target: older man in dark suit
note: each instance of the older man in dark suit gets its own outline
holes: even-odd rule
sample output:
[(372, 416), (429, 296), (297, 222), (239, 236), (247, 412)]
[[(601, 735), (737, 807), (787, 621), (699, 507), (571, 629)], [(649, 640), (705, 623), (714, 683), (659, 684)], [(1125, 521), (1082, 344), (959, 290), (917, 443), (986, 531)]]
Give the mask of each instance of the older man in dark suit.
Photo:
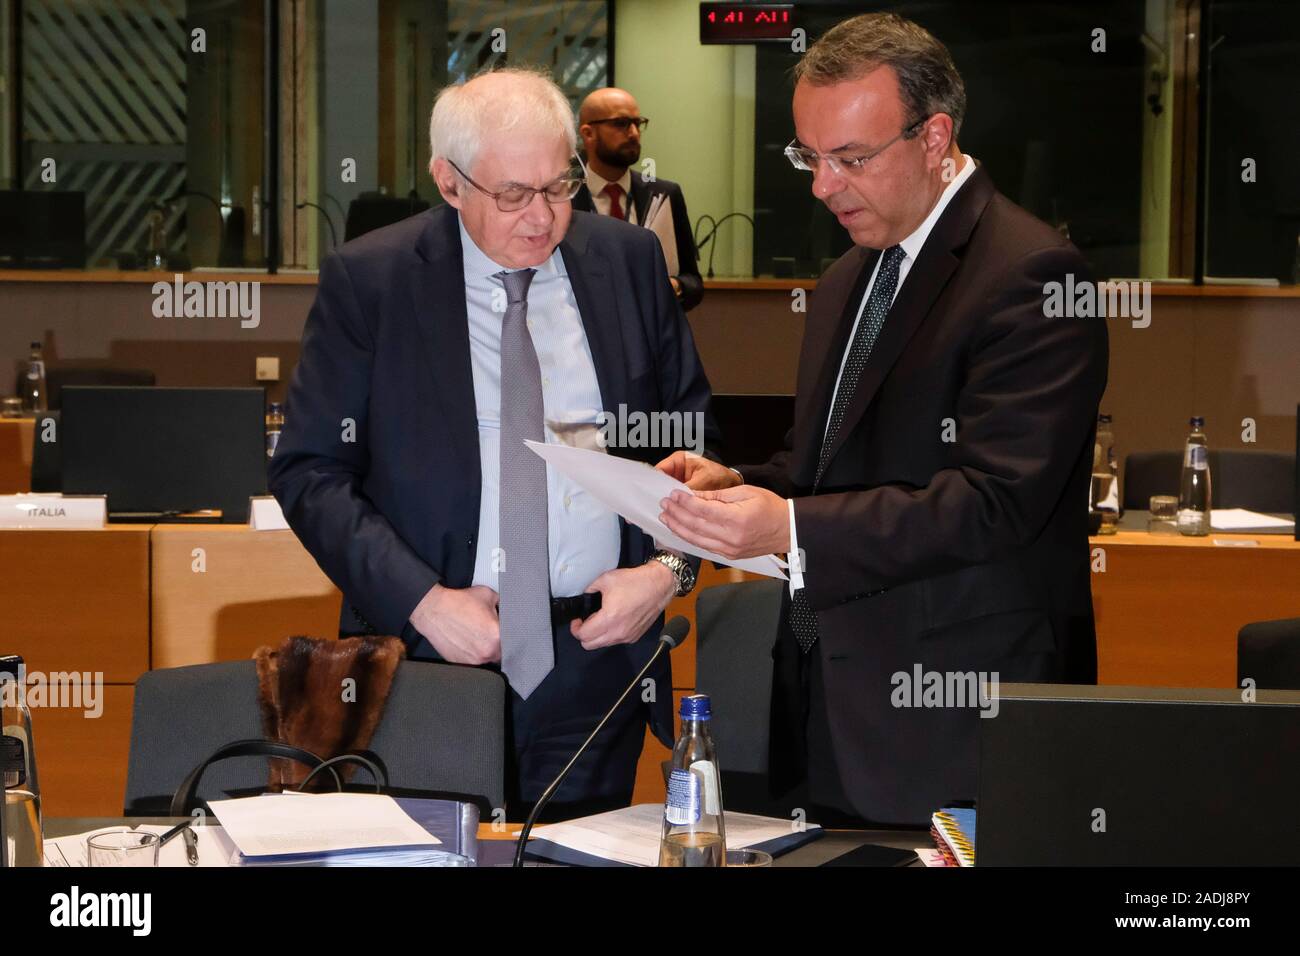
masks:
[[(432, 174), (447, 204), (360, 238), (325, 259), (288, 398), (286, 427), (270, 467), (270, 484), (293, 530), (344, 594), (341, 633), (400, 633), (414, 658), (499, 667), (510, 683), (507, 791), (512, 818), (525, 813), (651, 653), (665, 604), (693, 584), (693, 569), (546, 466), (524, 439), (600, 447), (602, 414), (675, 413), (705, 422), (710, 394), (689, 329), (668, 282), (658, 241), (650, 233), (611, 219), (570, 211), (580, 179), (572, 111), (549, 77), (528, 71), (503, 69), (442, 91), (431, 116)], [(665, 659), (652, 695), (633, 695), (598, 738), (555, 798), (556, 816), (628, 804), (647, 721), (661, 740), (671, 744), (671, 680)], [(655, 461), (663, 454), (654, 448), (609, 448), (610, 452)]]
[(664, 510), (671, 529), (728, 557), (788, 551), (796, 560), (774, 656), (772, 771), (777, 788), (803, 781), (821, 819), (921, 824), (948, 801), (976, 797), (978, 715), (997, 705), (971, 692), (973, 681), (1095, 681), (1095, 642), (1090, 599), (1086, 504), (1097, 407), (1106, 382), (1107, 331), (1099, 319), (1051, 317), (1043, 307), (1046, 284), (1090, 275), (1077, 248), (997, 192), (988, 174), (956, 146), (965, 104), (964, 86), (946, 49), (929, 32), (892, 14), (870, 14), (840, 23), (812, 46), (797, 66), (793, 106), (796, 134), (786, 153), (856, 243), (823, 275), (811, 299), (799, 365), (794, 425), (785, 449), (768, 462), (731, 471), (713, 462), (675, 454), (660, 465), (705, 492), (694, 498), (679, 492)]

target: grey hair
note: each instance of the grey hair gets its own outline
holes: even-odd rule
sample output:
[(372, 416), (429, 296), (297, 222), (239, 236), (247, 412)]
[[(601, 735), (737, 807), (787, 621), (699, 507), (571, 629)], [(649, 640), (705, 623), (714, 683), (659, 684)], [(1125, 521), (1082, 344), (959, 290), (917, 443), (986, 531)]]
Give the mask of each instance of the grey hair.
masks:
[(916, 23), (891, 13), (872, 13), (857, 16), (839, 23), (816, 41), (793, 68), (793, 78), (821, 86), (857, 79), (880, 66), (889, 65), (896, 74), (903, 103), (908, 113), (908, 126), (935, 113), (946, 113), (952, 120), (954, 142), (960, 129), (966, 108), (964, 83), (946, 47), (930, 33)]
[[(571, 104), (546, 71), (541, 69), (512, 67), (481, 72), (466, 82), (445, 86), (436, 97), (431, 114), (429, 128), (431, 159), (446, 158), (469, 174), (486, 134), (501, 131), (540, 133), (564, 142), (569, 152), (576, 151), (576, 124)], [(493, 75), (511, 78), (509, 95), (502, 95), (495, 83), (477, 82)]]

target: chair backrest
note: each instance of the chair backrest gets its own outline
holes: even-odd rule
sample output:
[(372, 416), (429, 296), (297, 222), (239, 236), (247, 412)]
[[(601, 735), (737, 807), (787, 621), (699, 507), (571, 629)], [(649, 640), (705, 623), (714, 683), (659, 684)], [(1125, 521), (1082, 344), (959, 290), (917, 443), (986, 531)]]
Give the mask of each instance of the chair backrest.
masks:
[(710, 696), (713, 714), (710, 730), (717, 748), (726, 806), (730, 809), (764, 813), (781, 813), (785, 808), (771, 799), (767, 787), (771, 687), (773, 667), (771, 651), (778, 632), (783, 580), (762, 580), (727, 584), (702, 590), (697, 601), (696, 688)]
[[(62, 491), (62, 462), (60, 434), (61, 422), (61, 411), (47, 411), (36, 415), (31, 464), (30, 488), (32, 492), (58, 493)], [(49, 441), (44, 440), (47, 433), (55, 440)]]
[(1251, 623), (1241, 628), (1238, 635), (1238, 686), (1247, 678), (1253, 680), (1257, 689), (1300, 690), (1300, 617), (1295, 618)]
[(65, 367), (53, 366), (47, 368), (46, 376), (47, 392), (47, 407), (52, 410), (61, 410), (62, 389), (66, 386), (155, 386), (157, 376), (151, 371), (142, 369), (95, 367)]
[[(393, 787), (479, 796), (492, 807), (504, 807), (505, 686), (500, 676), (486, 671), (437, 663), (403, 661), (398, 667), (381, 720), (369, 747), (385, 761)], [(249, 660), (147, 671), (136, 683), (125, 804), (126, 816), (165, 814), (173, 794), (188, 773), (220, 746), (233, 740), (262, 737), (255, 662)], [(200, 800), (219, 799), (228, 791), (266, 786), (268, 768), (264, 758), (236, 758), (213, 765), (204, 775), (197, 794)], [(366, 781), (365, 771), (357, 771), (356, 782)]]
[[(1290, 513), (1295, 505), (1295, 456), (1283, 452), (1210, 449), (1209, 460), (1212, 478), (1212, 506), (1218, 508), (1243, 508), (1259, 512)], [(1125, 460), (1123, 498), (1125, 510), (1147, 510), (1152, 495), (1178, 495), (1183, 455), (1182, 451), (1132, 452)]]

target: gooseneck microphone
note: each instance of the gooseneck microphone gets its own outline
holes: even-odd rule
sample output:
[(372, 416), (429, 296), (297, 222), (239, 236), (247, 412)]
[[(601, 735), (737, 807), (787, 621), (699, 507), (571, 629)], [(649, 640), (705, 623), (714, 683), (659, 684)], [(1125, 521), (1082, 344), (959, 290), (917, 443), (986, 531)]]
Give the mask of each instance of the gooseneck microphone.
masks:
[(520, 834), (513, 863), (514, 868), (522, 867), (525, 848), (532, 829), (541, 812), (557, 791), (566, 777), (587, 748), (665, 650), (677, 647), (686, 637), (690, 629), (690, 622), (684, 617), (679, 615), (668, 621), (659, 639), (657, 647), (651, 657), (558, 775), (546, 789), (536, 803)]

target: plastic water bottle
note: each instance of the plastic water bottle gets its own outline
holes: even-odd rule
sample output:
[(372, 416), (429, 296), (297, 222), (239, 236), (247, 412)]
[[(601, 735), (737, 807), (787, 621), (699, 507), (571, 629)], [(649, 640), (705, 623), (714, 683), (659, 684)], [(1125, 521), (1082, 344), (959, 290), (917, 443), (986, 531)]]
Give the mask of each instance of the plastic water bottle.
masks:
[(1114, 447), (1115, 443), (1111, 415), (1103, 414), (1099, 416), (1095, 442), (1090, 493), (1090, 509), (1101, 516), (1100, 534), (1115, 534), (1118, 525), (1120, 504), (1118, 470)]
[(43, 848), (39, 786), (37, 778), (30, 712), (26, 703), (24, 691), (25, 673), (22, 658), (14, 656), (0, 656), (0, 778), (4, 798), (0, 813), (3, 817), (3, 840), (0, 847), (4, 866), (42, 866)]
[(711, 717), (710, 700), (707, 695), (697, 694), (683, 698), (680, 709), (681, 731), (673, 750), (662, 831), (659, 861), (660, 867), (718, 867), (726, 865), (725, 833), (720, 778), (716, 752), (708, 727)]
[(1181, 534), (1191, 536), (1207, 536), (1211, 529), (1212, 494), (1207, 441), (1204, 431), (1204, 419), (1198, 416), (1190, 419), (1190, 431), (1186, 441), (1181, 478), (1177, 526)]
[(277, 448), (285, 420), (282, 403), (270, 403), (265, 419), (266, 435), (266, 451), (268, 459), (273, 456)]
[(32, 342), (27, 366), (22, 395), (24, 412), (32, 415), (47, 411), (47, 394), (45, 366), (40, 342)]

